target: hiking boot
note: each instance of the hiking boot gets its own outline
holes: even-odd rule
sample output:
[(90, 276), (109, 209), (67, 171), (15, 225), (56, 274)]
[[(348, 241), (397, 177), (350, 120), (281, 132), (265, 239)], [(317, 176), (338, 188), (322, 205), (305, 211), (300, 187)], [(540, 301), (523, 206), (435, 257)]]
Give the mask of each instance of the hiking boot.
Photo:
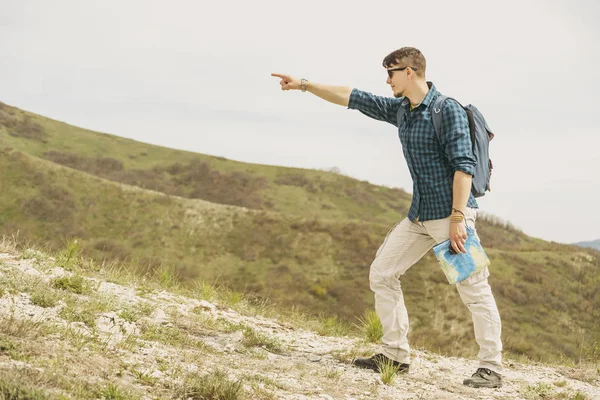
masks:
[(379, 366), (387, 364), (397, 368), (397, 373), (407, 373), (409, 370), (410, 364), (402, 363), (391, 359), (384, 355), (380, 353), (373, 356), (369, 358), (358, 358), (353, 361), (351, 365), (361, 368), (367, 369), (371, 369), (377, 372), (381, 372)]
[(489, 369), (485, 368), (478, 368), (477, 370), (471, 377), (464, 380), (463, 384), (467, 386), (478, 388), (484, 387), (485, 388), (498, 388), (502, 386), (502, 380), (501, 375)]

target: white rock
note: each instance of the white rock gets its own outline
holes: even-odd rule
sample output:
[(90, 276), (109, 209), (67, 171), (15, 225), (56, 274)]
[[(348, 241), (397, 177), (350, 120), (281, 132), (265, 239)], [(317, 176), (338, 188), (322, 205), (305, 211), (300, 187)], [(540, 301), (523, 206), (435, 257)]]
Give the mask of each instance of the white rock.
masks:
[(45, 274), (50, 278), (59, 278), (65, 276), (69, 276), (70, 274), (62, 268), (58, 267), (56, 267), (51, 269)]
[(43, 274), (40, 272), (32, 266), (30, 262), (23, 262), (18, 267), (23, 273), (34, 276), (40, 276)]
[(157, 308), (153, 313), (151, 316), (151, 318), (155, 324), (165, 324), (169, 322), (168, 316), (167, 315), (161, 308)]
[(135, 323), (129, 322), (120, 317), (114, 312), (107, 312), (100, 315), (96, 320), (96, 325), (97, 331), (109, 337), (107, 343), (107, 347), (112, 350), (115, 346), (115, 345), (123, 340), (128, 336), (133, 334), (138, 336), (139, 330)]
[(199, 305), (196, 305), (199, 307), (206, 310), (216, 310), (216, 306), (213, 304), (205, 300), (199, 300)]
[(227, 352), (232, 353), (236, 351), (236, 346), (231, 343), (229, 343), (224, 346), (224, 351)]
[(153, 378), (160, 379), (164, 377), (164, 373), (159, 370), (155, 370), (149, 375)]

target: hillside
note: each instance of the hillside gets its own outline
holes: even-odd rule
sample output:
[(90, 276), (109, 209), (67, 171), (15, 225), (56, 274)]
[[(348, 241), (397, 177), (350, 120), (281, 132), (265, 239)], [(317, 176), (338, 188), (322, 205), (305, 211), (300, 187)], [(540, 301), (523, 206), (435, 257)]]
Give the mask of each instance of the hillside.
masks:
[[(341, 320), (350, 325), (374, 305), (368, 282), (368, 268), (374, 254), (389, 228), (405, 213), (411, 197), (401, 190), (380, 187), (329, 172), (246, 164), (203, 155), (157, 147), (112, 136), (91, 132), (3, 105), (0, 109), (0, 188), (0, 233), (55, 250), (62, 248), (68, 238), (77, 237), (85, 254), (100, 263), (115, 260), (125, 269), (141, 277), (166, 267), (187, 288), (207, 282), (243, 292), (257, 303), (268, 298), (284, 309), (300, 309), (335, 324)], [(597, 359), (600, 340), (600, 252), (534, 239), (493, 217), (478, 220), (478, 232), (493, 264), (491, 281), (503, 320), (504, 345), (507, 353), (543, 360), (566, 360)], [(431, 253), (403, 277), (406, 303), (411, 317), (411, 343), (447, 355), (469, 356), (475, 353), (470, 317), (453, 287), (447, 284)]]
[(415, 350), (410, 374), (400, 375), (360, 370), (349, 365), (355, 356), (371, 354), (376, 348), (358, 337), (320, 335), (310, 329), (311, 320), (266, 318), (240, 298), (223, 302), (226, 297), (205, 286), (200, 290), (186, 291), (171, 282), (134, 278), (115, 269), (98, 268), (94, 263), (74, 257), (70, 247), (53, 258), (32, 248), (19, 252), (6, 238), (0, 245), (0, 397), (10, 399), (211, 399), (219, 400), (330, 399), (442, 399), (447, 400), (476, 399), (554, 399), (587, 400), (600, 398), (600, 373), (597, 365), (580, 363), (576, 366), (551, 366), (508, 360), (502, 389), (475, 389), (462, 386), (462, 379), (476, 370), (477, 364), (474, 359), (446, 358), (421, 349)]
[(399, 189), (384, 188), (337, 174), (322, 171), (266, 166), (238, 162), (222, 158), (154, 146), (115, 136), (89, 131), (23, 111), (0, 103), (0, 140), (4, 146), (107, 179), (186, 198), (202, 199), (213, 202), (240, 206), (252, 209), (277, 211), (308, 216), (366, 220), (373, 222), (387, 223), (398, 219), (406, 213), (410, 204), (410, 195)]

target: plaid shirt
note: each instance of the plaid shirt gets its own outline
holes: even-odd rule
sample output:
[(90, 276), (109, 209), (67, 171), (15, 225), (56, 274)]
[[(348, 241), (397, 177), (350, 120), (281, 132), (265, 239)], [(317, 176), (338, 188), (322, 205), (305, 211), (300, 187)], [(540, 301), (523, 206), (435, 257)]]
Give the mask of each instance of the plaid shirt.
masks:
[[(430, 106), (439, 94), (434, 85), (428, 81), (430, 89), (420, 105), (410, 112), (410, 101), (404, 97), (398, 98), (377, 96), (354, 88), (351, 94), (348, 109), (355, 109), (368, 116), (377, 120), (388, 122), (397, 127), (404, 154), (413, 182), (413, 196), (408, 218), (412, 221), (423, 221), (446, 218), (451, 214), (452, 206), (454, 172), (458, 170), (474, 176), (476, 160), (473, 155), (467, 115), (463, 108), (455, 100), (444, 101), (442, 131), (438, 140), (432, 121)], [(471, 193), (466, 207), (479, 208), (475, 199)], [(399, 107), (406, 107), (406, 111), (400, 123), (396, 120)]]

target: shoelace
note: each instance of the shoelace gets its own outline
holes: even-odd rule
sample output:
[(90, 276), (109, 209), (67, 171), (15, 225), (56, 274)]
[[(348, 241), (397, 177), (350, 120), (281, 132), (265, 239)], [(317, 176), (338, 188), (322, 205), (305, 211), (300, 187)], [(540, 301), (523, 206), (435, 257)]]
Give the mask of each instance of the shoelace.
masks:
[(482, 378), (485, 378), (484, 374), (489, 376), (490, 374), (491, 376), (491, 370), (490, 370), (486, 368), (479, 368), (474, 375), (476, 375)]

